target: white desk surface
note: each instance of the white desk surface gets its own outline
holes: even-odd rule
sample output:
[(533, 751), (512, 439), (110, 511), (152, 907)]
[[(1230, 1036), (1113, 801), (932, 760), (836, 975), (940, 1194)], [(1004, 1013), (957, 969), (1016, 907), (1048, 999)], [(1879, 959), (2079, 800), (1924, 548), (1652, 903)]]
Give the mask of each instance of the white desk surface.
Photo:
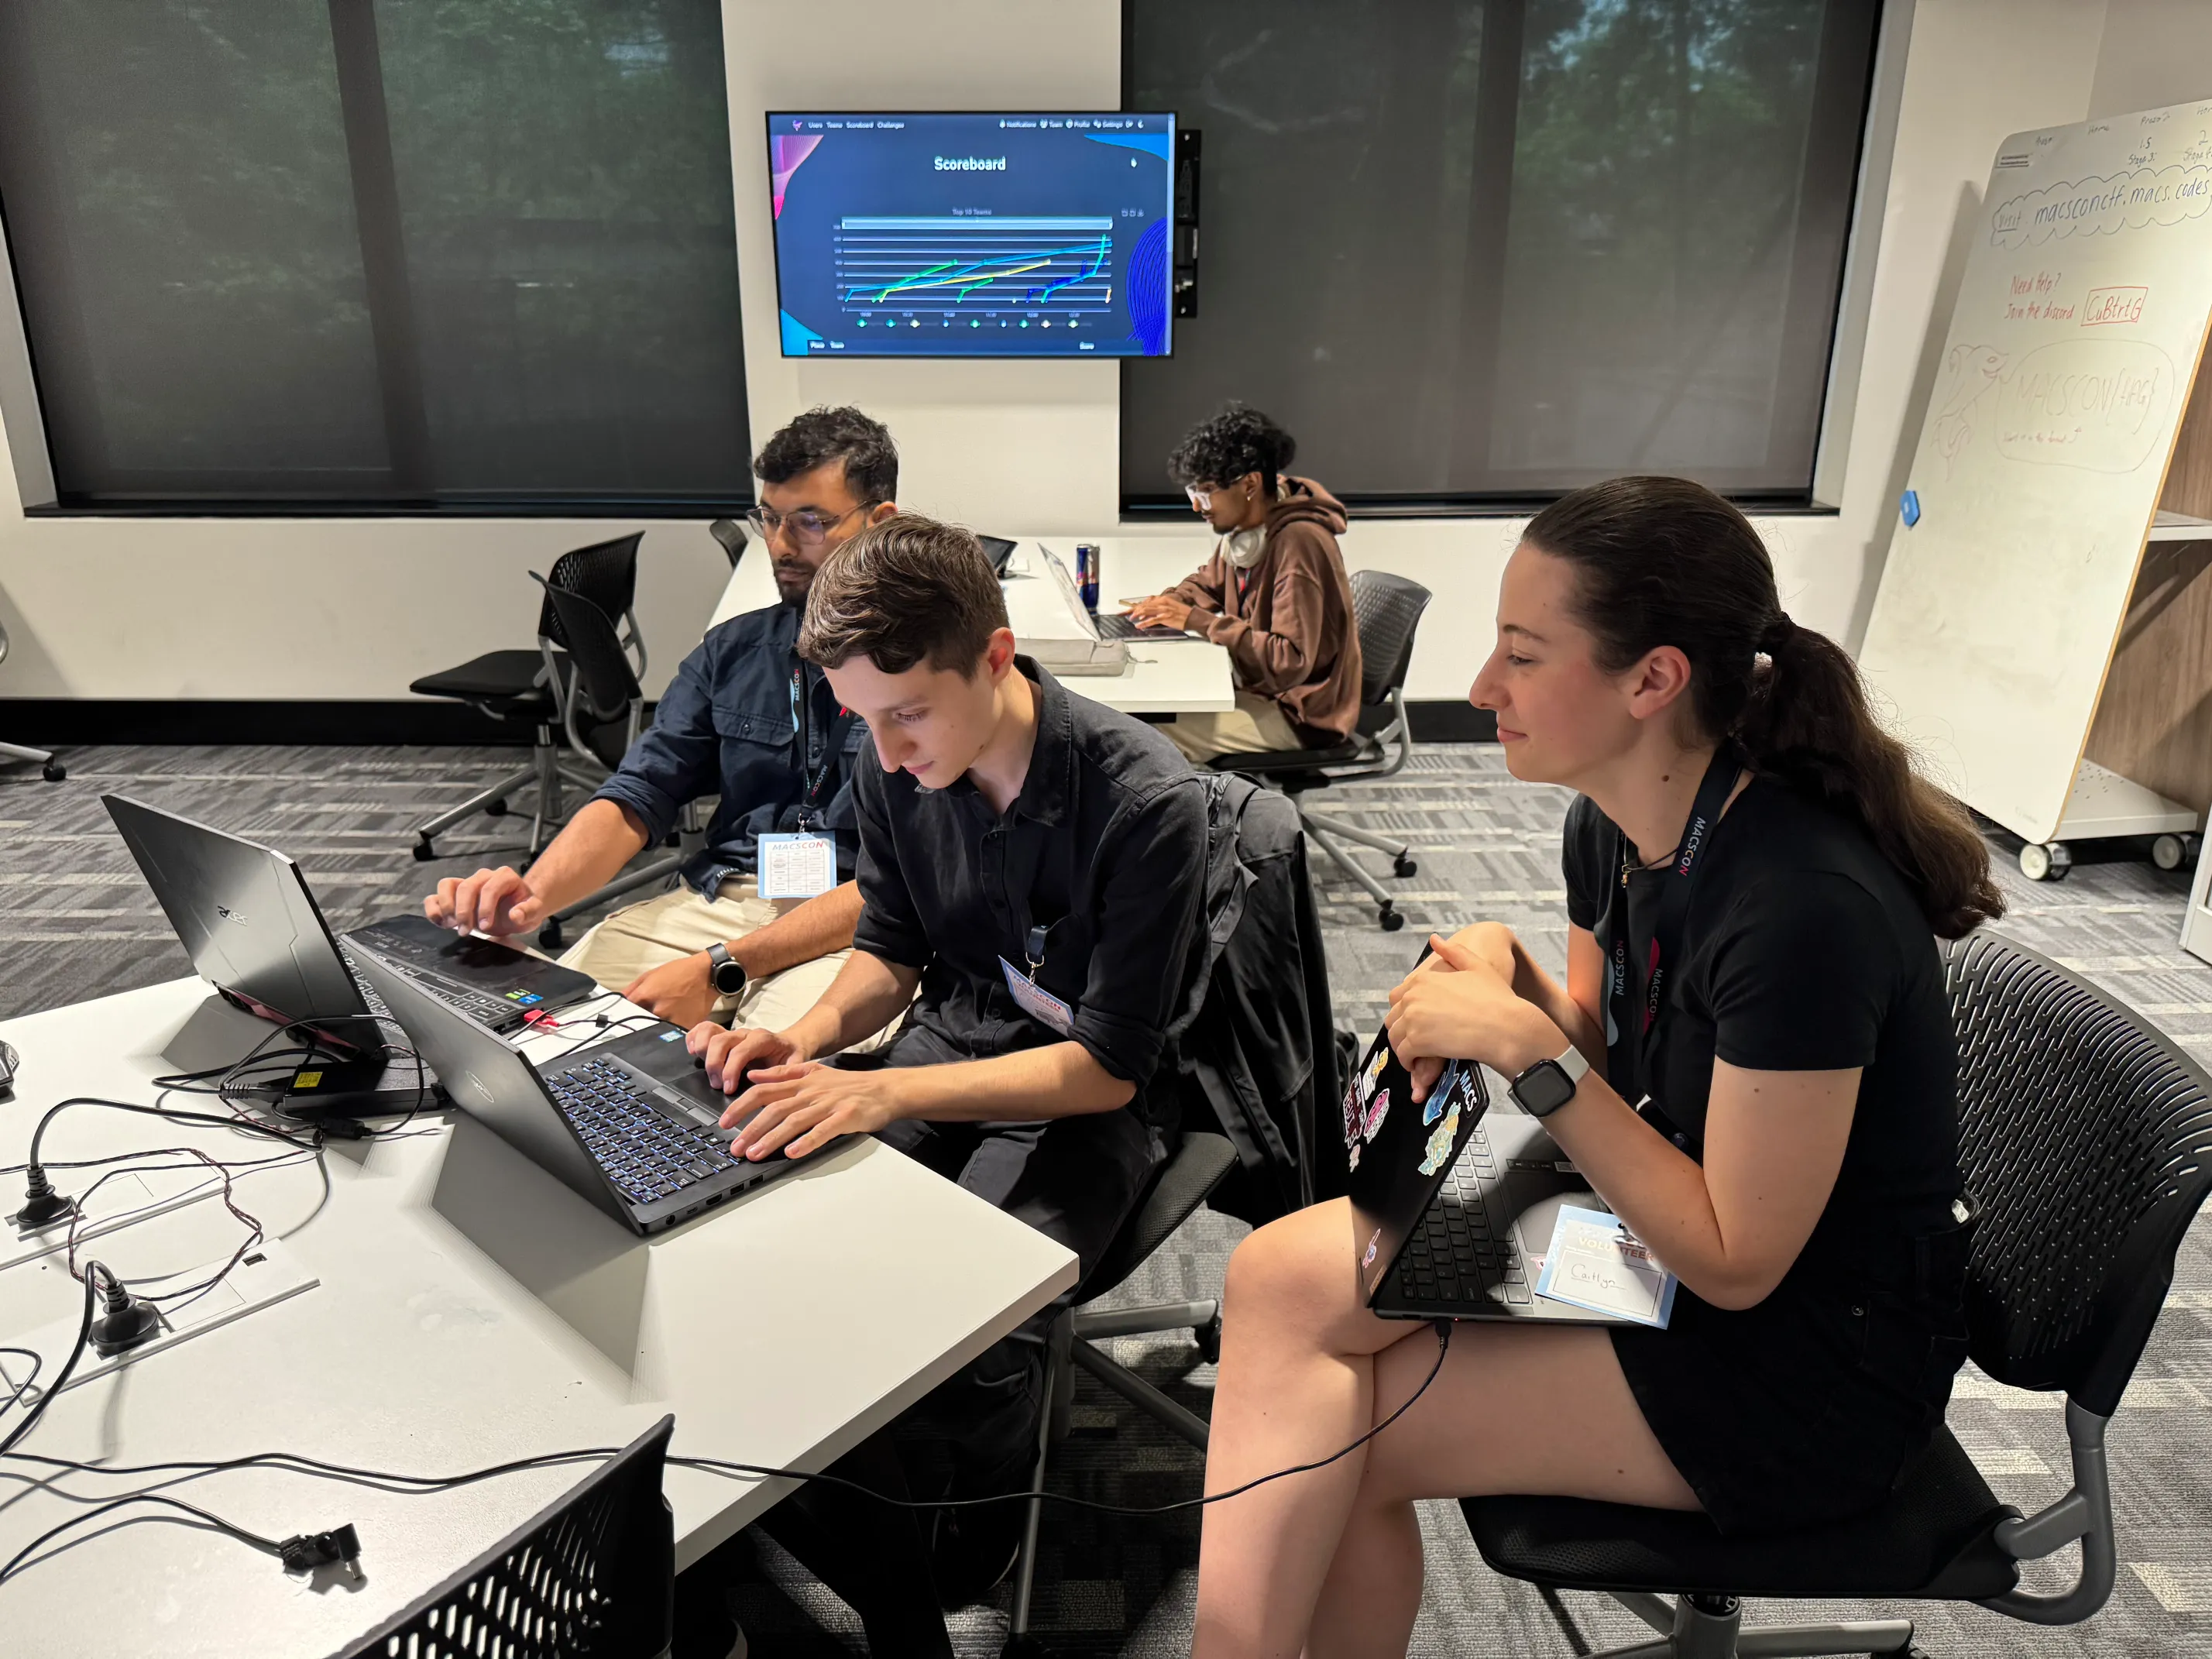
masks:
[[(285, 1449), (368, 1468), (440, 1474), (562, 1448), (620, 1445), (674, 1411), (673, 1452), (810, 1469), (824, 1467), (1075, 1281), (1072, 1254), (893, 1151), (865, 1141), (648, 1243), (621, 1229), (465, 1117), (420, 1119), (423, 1134), (382, 1144), (332, 1141), (325, 1159), (240, 1177), (236, 1199), (320, 1279), (316, 1288), (63, 1392), (20, 1450), (127, 1464)], [(295, 1659), (333, 1651), (437, 1583), (590, 1472), (589, 1463), (526, 1472), (427, 1497), (255, 1469), (198, 1477), (173, 1493), (276, 1539), (354, 1522), (362, 1540), (364, 1583), (289, 1577), (275, 1560), (221, 1534), (161, 1519), (100, 1531), (0, 1586), (0, 1648), (50, 1659), (149, 1653)], [(0, 1163), (21, 1164), (39, 1115), (55, 1100), (82, 1092), (150, 1103), (153, 1074), (234, 1059), (270, 1031), (188, 979), (0, 1024), (23, 1060), (15, 1100), (0, 1103)], [(185, 1269), (227, 1257), (244, 1231), (209, 1198), (97, 1238), (86, 1249), (127, 1278)], [(232, 1160), (269, 1156), (275, 1143), (86, 1106), (57, 1118), (41, 1148), (46, 1162), (187, 1144)], [(680, 1568), (769, 1509), (788, 1486), (669, 1468)], [(54, 1256), (0, 1268), (0, 1344), (78, 1316), (82, 1292)], [(0, 1462), (0, 1560), (82, 1507), (33, 1484), (50, 1472), (13, 1457)], [(68, 1492), (110, 1497), (154, 1480), (70, 1474), (55, 1483)], [(539, 1059), (595, 1031), (533, 1038)], [(53, 1170), (62, 1191), (82, 1191), (89, 1171)]]
[[(1166, 590), (1194, 571), (1188, 545), (1151, 538), (1021, 537), (1004, 586), (1012, 625), (1020, 638), (1079, 638), (1083, 627), (1069, 612), (1056, 583), (1041, 568), (1039, 540), (1056, 551), (1072, 571), (1074, 545), (1084, 539), (1101, 547), (1105, 582), (1100, 595), (1101, 611), (1119, 611), (1124, 599)], [(1150, 639), (1130, 641), (1129, 665), (1120, 676), (1063, 676), (1067, 690), (1127, 714), (1158, 714), (1227, 711), (1234, 707), (1232, 675), (1226, 649), (1198, 639)], [(708, 625), (777, 602), (769, 561), (757, 543), (749, 546), (728, 583)]]

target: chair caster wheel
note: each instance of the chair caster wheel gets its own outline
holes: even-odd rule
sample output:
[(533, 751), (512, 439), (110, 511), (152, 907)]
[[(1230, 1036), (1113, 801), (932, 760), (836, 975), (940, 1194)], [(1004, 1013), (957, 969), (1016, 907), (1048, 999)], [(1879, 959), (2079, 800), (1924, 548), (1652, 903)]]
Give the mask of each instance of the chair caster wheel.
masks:
[(1217, 1364), (1221, 1358), (1222, 1322), (1218, 1313), (1206, 1326), (1194, 1328), (1193, 1334), (1202, 1360), (1208, 1364)]
[(537, 938), (541, 947), (549, 950), (560, 950), (565, 943), (563, 930), (558, 919), (550, 919), (540, 927)]
[(1028, 1632), (1010, 1638), (1001, 1650), (1001, 1659), (1048, 1659), (1048, 1650), (1036, 1637)]
[(42, 768), (42, 778), (48, 782), (60, 782), (65, 781), (67, 775), (65, 767), (58, 762), (46, 763)]
[(1400, 879), (1412, 877), (1418, 872), (1418, 862), (1409, 856), (1401, 854), (1395, 857), (1393, 868), (1394, 875)]
[(509, 810), (508, 802), (503, 798), (497, 798), (485, 804), (482, 810), (484, 816), (496, 817), (506, 816)]
[(1387, 906), (1378, 910), (1378, 921), (1383, 931), (1395, 933), (1402, 929), (1405, 924), (1405, 916), (1393, 908)]
[(428, 836), (421, 836), (412, 850), (414, 859), (419, 862), (432, 862), (437, 856), (432, 840)]

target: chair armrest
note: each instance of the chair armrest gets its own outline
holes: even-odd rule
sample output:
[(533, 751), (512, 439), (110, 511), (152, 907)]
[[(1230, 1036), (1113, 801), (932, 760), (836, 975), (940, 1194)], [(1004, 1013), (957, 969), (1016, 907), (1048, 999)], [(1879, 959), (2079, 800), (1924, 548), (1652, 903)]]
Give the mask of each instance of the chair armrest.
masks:
[(2066, 1417), (2075, 1484), (2064, 1497), (2033, 1516), (2008, 1518), (1998, 1523), (1993, 1534), (1997, 1547), (2017, 1560), (2042, 1559), (2078, 1539), (2082, 1552), (2080, 1576), (2073, 1588), (2056, 1595), (2016, 1590), (1979, 1604), (2021, 1621), (2047, 1626), (2072, 1625), (2089, 1618), (2108, 1601), (2116, 1581), (2117, 1551), (2112, 1516), (2104, 1432), (2109, 1421), (2069, 1399)]

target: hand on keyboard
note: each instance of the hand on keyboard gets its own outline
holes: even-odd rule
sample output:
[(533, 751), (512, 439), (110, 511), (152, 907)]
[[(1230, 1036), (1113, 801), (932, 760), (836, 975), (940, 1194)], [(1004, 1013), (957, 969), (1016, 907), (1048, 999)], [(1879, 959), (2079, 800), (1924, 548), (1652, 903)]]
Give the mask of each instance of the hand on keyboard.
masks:
[(1127, 612), (1139, 627), (1163, 627), (1182, 631), (1187, 630), (1194, 606), (1167, 593), (1139, 599), (1128, 605)]
[(447, 878), (440, 882), (437, 890), (424, 900), (424, 914), (431, 921), (464, 933), (472, 930), (499, 937), (534, 928), (544, 920), (548, 908), (532, 888), (527, 878), (507, 866), (497, 869), (482, 868), (468, 878)]

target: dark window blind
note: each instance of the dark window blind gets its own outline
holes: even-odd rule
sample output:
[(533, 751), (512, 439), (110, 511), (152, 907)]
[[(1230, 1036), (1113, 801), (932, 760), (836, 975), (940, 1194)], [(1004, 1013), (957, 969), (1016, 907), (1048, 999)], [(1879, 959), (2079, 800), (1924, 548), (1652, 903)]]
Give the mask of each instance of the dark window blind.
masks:
[(1200, 317), (1177, 325), (1175, 359), (1123, 366), (1121, 482), (1125, 508), (1185, 510), (1162, 465), (1180, 433), (1228, 398), (1261, 406), (1298, 436), (1300, 467), (1370, 510), (1463, 510), (1522, 506), (1624, 471), (1680, 472), (1753, 503), (1808, 501), (1869, 83), (1878, 5), (1872, 0), (1127, 0), (1128, 106), (1170, 109), (1204, 135)]
[(708, 0), (0, 0), (0, 201), (61, 505), (77, 507), (541, 510), (629, 513), (741, 505), (751, 500), (720, 11)]

